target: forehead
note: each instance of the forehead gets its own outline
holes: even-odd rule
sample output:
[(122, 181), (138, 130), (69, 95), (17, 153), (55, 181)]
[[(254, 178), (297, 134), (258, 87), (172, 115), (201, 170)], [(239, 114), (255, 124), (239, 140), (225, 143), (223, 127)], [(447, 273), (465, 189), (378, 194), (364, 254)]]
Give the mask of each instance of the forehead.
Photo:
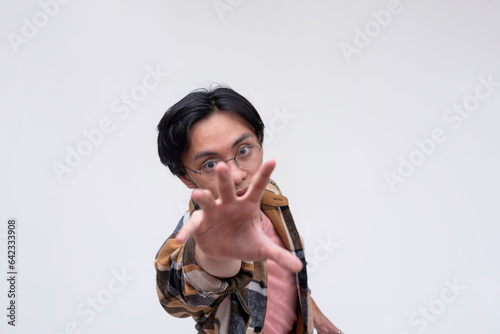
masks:
[(192, 157), (201, 151), (208, 151), (221, 154), (225, 151), (232, 148), (236, 141), (246, 134), (249, 139), (255, 141), (257, 137), (253, 129), (248, 122), (236, 113), (222, 111), (215, 113), (204, 119), (194, 124), (189, 131), (189, 140), (190, 144), (185, 154), (186, 158)]

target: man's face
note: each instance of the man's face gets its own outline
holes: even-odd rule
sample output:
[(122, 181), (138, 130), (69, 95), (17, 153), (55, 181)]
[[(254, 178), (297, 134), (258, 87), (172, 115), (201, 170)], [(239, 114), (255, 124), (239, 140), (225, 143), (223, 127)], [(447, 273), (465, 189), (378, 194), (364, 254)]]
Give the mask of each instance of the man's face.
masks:
[[(213, 114), (207, 118), (198, 122), (192, 126), (189, 133), (190, 137), (190, 146), (183, 156), (182, 161), (185, 166), (197, 171), (201, 169), (202, 164), (211, 159), (220, 159), (225, 161), (234, 157), (239, 148), (246, 145), (253, 145), (260, 146), (259, 140), (255, 134), (253, 128), (240, 116), (234, 113), (223, 112)], [(259, 162), (253, 169), (242, 169), (237, 166), (234, 160), (227, 162), (229, 173), (235, 185), (235, 194), (239, 196), (243, 195), (248, 189), (252, 178), (262, 164), (262, 155), (260, 155)], [(216, 182), (214, 183), (208, 182), (198, 174), (186, 169), (186, 174), (180, 177), (181, 181), (189, 188), (201, 188), (210, 190), (216, 199), (219, 196)]]

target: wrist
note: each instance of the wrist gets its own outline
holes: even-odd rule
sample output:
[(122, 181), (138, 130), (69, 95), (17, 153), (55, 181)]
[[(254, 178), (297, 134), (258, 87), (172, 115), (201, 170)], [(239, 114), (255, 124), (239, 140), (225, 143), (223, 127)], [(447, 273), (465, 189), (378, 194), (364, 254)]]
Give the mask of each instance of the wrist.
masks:
[(205, 253), (197, 246), (195, 248), (195, 257), (196, 261), (201, 268), (208, 273), (213, 276), (220, 278), (226, 278), (235, 276), (239, 271), (241, 267), (241, 260), (235, 259), (216, 257), (210, 256)]

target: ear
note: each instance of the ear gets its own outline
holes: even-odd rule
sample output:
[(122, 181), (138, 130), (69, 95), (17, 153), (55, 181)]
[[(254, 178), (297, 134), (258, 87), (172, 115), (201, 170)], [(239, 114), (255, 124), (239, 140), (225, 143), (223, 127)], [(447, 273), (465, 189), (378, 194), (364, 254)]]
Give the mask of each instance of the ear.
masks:
[(181, 181), (190, 189), (194, 189), (199, 187), (188, 177), (187, 173), (182, 174), (184, 175), (178, 176)]

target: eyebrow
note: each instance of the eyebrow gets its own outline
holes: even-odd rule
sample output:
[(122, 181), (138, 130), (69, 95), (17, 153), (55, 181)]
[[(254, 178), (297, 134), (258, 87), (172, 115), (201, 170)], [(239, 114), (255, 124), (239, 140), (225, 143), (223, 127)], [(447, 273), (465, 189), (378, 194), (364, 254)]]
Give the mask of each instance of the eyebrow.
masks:
[[(195, 161), (199, 159), (208, 156), (215, 155), (219, 154), (217, 152), (209, 151), (199, 151), (194, 157), (194, 159)], [(232, 148), (233, 149), (243, 141), (248, 138), (252, 136), (253, 135), (249, 133), (245, 133), (241, 135), (233, 142), (231, 149)]]

